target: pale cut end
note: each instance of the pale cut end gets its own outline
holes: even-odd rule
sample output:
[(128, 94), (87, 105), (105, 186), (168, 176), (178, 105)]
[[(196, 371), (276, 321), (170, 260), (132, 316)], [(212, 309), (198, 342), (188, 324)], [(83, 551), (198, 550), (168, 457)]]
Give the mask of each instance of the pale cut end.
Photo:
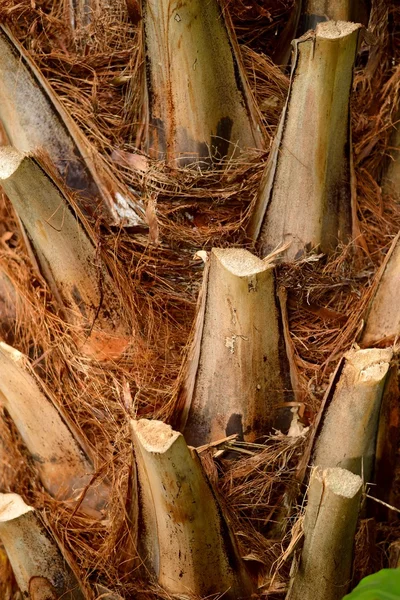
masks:
[(372, 382), (382, 380), (388, 371), (393, 354), (392, 348), (387, 348), (385, 349), (373, 349), (351, 350), (345, 355), (346, 361), (352, 365), (356, 370), (360, 372), (360, 380), (366, 382)]
[(13, 147), (11, 146), (4, 146), (0, 148), (0, 180), (6, 180), (10, 177), (16, 172), (24, 158), (24, 155)]
[(239, 277), (253, 276), (257, 274), (271, 269), (272, 265), (268, 265), (262, 260), (245, 249), (233, 248), (225, 249), (213, 248), (212, 253), (226, 270)]
[(329, 488), (331, 492), (337, 496), (339, 496), (350, 499), (356, 496), (362, 486), (362, 481), (361, 477), (347, 470), (337, 467), (339, 468), (328, 468), (322, 472), (322, 480), (325, 487)]
[(345, 37), (351, 34), (362, 27), (361, 24), (344, 21), (327, 21), (318, 24), (316, 30), (316, 36), (320, 38), (331, 39), (337, 39)]
[(0, 342), (0, 351), (7, 355), (7, 357), (14, 361), (16, 363), (21, 365), (22, 364), (26, 362), (26, 357), (19, 351), (15, 348), (9, 345), (4, 342)]
[(138, 421), (131, 420), (131, 425), (133, 433), (137, 438), (140, 444), (146, 451), (154, 453), (163, 453), (170, 449), (173, 444), (182, 434), (173, 430), (171, 426), (161, 421), (142, 419)]
[(22, 498), (22, 497), (17, 494), (13, 493), (0, 493), (0, 523), (4, 523), (18, 518), (27, 513), (35, 510), (26, 504)]

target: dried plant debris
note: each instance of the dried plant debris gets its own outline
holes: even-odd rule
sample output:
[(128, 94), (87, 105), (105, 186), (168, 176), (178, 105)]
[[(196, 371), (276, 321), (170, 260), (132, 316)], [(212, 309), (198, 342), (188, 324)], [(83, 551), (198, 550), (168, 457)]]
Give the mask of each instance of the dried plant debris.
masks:
[[(2, 192), (0, 206), (0, 301), (2, 338), (29, 358), (32, 369), (67, 418), (92, 462), (95, 484), (104, 481), (111, 487), (107, 514), (101, 519), (83, 513), (49, 494), (41, 484), (35, 466), (7, 410), (0, 421), (0, 491), (17, 493), (48, 522), (59, 547), (85, 584), (101, 596), (166, 600), (170, 595), (140, 571), (136, 543), (134, 482), (136, 477), (129, 420), (144, 418), (176, 423), (181, 408), (177, 388), (189, 350), (205, 263), (195, 253), (210, 251), (212, 247), (251, 247), (245, 235), (270, 149), (251, 151), (207, 170), (170, 166), (145, 154), (145, 129), (147, 102), (142, 92), (145, 81), (142, 20), (135, 2), (97, 0), (81, 2), (41, 0), (1, 0), (0, 17), (38, 69), (99, 160), (99, 170), (111, 175), (140, 208), (141, 222), (129, 227), (109, 227), (96, 218), (88, 225), (97, 263), (103, 263), (113, 283), (117, 304), (128, 327), (126, 351), (107, 363), (84, 355), (77, 349), (74, 325), (65, 321), (56, 296), (37, 268), (40, 263), (8, 199)], [(303, 490), (296, 471), (330, 378), (340, 358), (360, 336), (362, 319), (376, 290), (375, 276), (400, 228), (400, 210), (392, 192), (382, 182), (390, 156), (399, 97), (400, 11), (394, 2), (372, 1), (369, 27), (358, 54), (350, 109), (354, 158), (351, 175), (356, 235), (347, 245), (339, 245), (330, 257), (311, 252), (291, 265), (278, 266), (275, 285), (287, 293), (288, 327), (302, 400), (292, 399), (294, 438), (279, 433), (252, 443), (235, 439), (217, 440), (199, 450), (203, 468), (218, 493), (219, 501), (236, 537), (240, 554), (264, 598), (281, 598), (287, 592), (291, 560), (302, 544)], [(281, 35), (291, 30), (298, 3), (290, 1), (231, 0), (220, 5), (231, 15), (248, 82), (270, 141), (274, 137), (288, 90), (288, 78), (272, 60), (282, 63), (272, 51)], [(355, 540), (357, 578), (385, 564), (388, 546), (399, 537), (398, 524), (376, 523), (376, 528), (361, 523)], [(4, 555), (0, 553), (0, 596), (15, 600), (16, 586)], [(397, 471), (390, 502), (400, 498)], [(6, 146), (11, 141), (2, 134), (1, 143)], [(374, 551), (370, 561), (362, 554)]]

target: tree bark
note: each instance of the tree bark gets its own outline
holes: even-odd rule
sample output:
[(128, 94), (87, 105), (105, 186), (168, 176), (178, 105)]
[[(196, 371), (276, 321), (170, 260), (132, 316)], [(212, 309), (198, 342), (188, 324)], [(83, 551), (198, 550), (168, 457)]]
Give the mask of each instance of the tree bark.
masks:
[(334, 385), (330, 392), (331, 398), (325, 408), (323, 424), (316, 443), (313, 463), (323, 469), (330, 467), (340, 467), (363, 477), (365, 482), (371, 481), (372, 470), (374, 465), (378, 426), (383, 392), (394, 350), (390, 348), (383, 350), (376, 349), (352, 350), (345, 355), (345, 363), (339, 379)]
[[(28, 55), (13, 36), (7, 27), (0, 25), (0, 120), (4, 127), (10, 144), (23, 153), (37, 152), (38, 149), (46, 151), (60, 176), (71, 189), (79, 193), (78, 200), (83, 211), (92, 218), (104, 217), (109, 224), (119, 224), (123, 221), (130, 225), (137, 225), (140, 219), (126, 196), (122, 207), (119, 199), (117, 182), (103, 172), (100, 177), (97, 170), (101, 160), (71, 118), (64, 110), (49, 85)], [(125, 191), (119, 190), (125, 196)]]
[(358, 343), (363, 347), (380, 346), (388, 346), (395, 343), (400, 334), (400, 309), (398, 305), (397, 299), (400, 293), (400, 234), (398, 234), (394, 240), (382, 266), (376, 277), (374, 284), (374, 290), (365, 317), (365, 324)]
[(340, 468), (325, 469), (313, 469), (308, 491), (308, 501), (304, 521), (304, 545), (298, 567), (294, 562), (292, 577), (286, 600), (341, 600), (346, 592), (350, 581), (353, 547), (362, 490), (362, 481), (359, 476)]
[(360, 26), (352, 23), (336, 22), (319, 23), (316, 31), (294, 41), (294, 57), (288, 98), (266, 167), (257, 202), (248, 230), (250, 235), (264, 256), (282, 244), (291, 243), (284, 256), (289, 261), (302, 256), (308, 250), (319, 248), (324, 252), (331, 252), (340, 241), (349, 242), (351, 231), (350, 139), (349, 101)]
[(43, 275), (65, 308), (67, 320), (76, 326), (74, 334), (82, 352), (99, 359), (112, 359), (120, 356), (129, 343), (129, 329), (120, 316), (111, 278), (97, 256), (96, 248), (63, 194), (35, 159), (24, 156), (10, 147), (0, 148), (0, 182), (25, 228), (35, 250)]
[(31, 456), (44, 487), (54, 498), (68, 502), (75, 506), (79, 502), (79, 510), (93, 518), (101, 518), (108, 501), (110, 491), (106, 483), (90, 485), (94, 472), (93, 466), (82, 450), (67, 424), (61, 416), (54, 403), (47, 398), (39, 386), (26, 358), (18, 351), (0, 341), (0, 404), (7, 410)]
[(138, 471), (141, 505), (141, 519), (143, 530), (140, 535), (143, 558), (148, 566), (155, 572), (161, 586), (172, 594), (194, 595), (204, 597), (215, 594), (221, 594), (228, 599), (250, 598), (253, 588), (239, 555), (235, 540), (211, 486), (202, 469), (200, 461), (195, 451), (188, 448), (182, 435), (160, 421), (143, 420), (131, 422)]
[(148, 67), (147, 92), (149, 107), (147, 129), (148, 151), (157, 158), (162, 158), (174, 165), (183, 165), (197, 163), (207, 166), (215, 159), (230, 157), (247, 148), (263, 148), (264, 142), (260, 117), (243, 72), (238, 46), (228, 19), (228, 15), (220, 9), (217, 0), (175, 2), (171, 0), (143, 0), (143, 16), (145, 35), (146, 59)]
[(37, 511), (25, 504), (22, 498), (16, 494), (0, 494), (0, 538), (5, 548), (19, 587), (23, 595), (31, 600), (54, 600), (58, 599), (69, 600), (85, 600), (85, 596), (75, 576), (63, 557), (55, 541), (44, 525)]
[(199, 446), (235, 433), (249, 442), (269, 433), (273, 425), (288, 430), (290, 422), (279, 422), (278, 416), (282, 403), (293, 401), (294, 395), (291, 378), (291, 366), (286, 350), (280, 305), (277, 299), (273, 267), (243, 249), (213, 249), (210, 256), (210, 265), (205, 274), (204, 304), (200, 314), (191, 360), (187, 366), (187, 376), (182, 393), (186, 395), (184, 401), (184, 412), (187, 418), (184, 428), (185, 439), (190, 445)]

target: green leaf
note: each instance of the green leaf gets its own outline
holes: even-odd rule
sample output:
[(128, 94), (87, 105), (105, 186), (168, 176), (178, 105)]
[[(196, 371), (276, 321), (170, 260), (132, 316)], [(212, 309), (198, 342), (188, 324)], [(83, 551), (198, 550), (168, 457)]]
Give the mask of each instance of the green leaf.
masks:
[(384, 569), (374, 574), (366, 577), (365, 577), (350, 594), (346, 595), (342, 600), (400, 600), (400, 569)]

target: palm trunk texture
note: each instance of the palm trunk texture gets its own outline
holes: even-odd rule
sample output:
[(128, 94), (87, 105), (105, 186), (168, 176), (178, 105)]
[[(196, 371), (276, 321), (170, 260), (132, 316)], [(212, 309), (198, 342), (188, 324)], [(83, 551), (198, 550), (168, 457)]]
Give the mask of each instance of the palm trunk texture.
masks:
[(399, 564), (400, 526), (399, 236), (400, 232), (400, 9), (396, 0), (247, 0), (0, 0), (0, 600), (150, 600), (220, 598), (235, 600), (340, 600), (367, 574)]

